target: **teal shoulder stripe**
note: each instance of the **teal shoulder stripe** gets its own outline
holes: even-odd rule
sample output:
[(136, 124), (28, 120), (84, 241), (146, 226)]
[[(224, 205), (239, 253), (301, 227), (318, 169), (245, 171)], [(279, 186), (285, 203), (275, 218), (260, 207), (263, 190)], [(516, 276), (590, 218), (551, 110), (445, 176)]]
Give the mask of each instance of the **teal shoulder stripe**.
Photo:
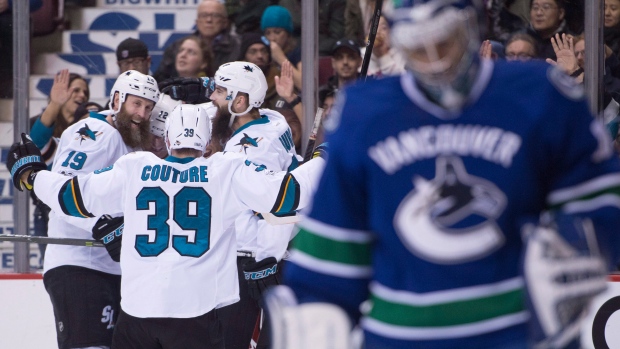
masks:
[(290, 165), (287, 170), (289, 172), (293, 171), (295, 169), (299, 166), (299, 162), (296, 156), (294, 154), (292, 157), (292, 161)]
[(99, 113), (94, 111), (90, 111), (89, 113), (89, 117), (100, 120), (101, 121), (107, 122), (106, 115), (100, 114)]

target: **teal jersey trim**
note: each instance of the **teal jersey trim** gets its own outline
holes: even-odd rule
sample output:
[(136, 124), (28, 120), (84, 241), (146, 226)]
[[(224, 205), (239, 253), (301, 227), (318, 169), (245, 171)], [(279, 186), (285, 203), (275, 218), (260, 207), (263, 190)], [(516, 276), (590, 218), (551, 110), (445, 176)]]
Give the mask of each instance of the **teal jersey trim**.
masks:
[(189, 157), (184, 158), (180, 158), (173, 156), (169, 155), (169, 156), (165, 158), (165, 161), (177, 163), (185, 164), (195, 160), (195, 158)]
[(261, 118), (254, 120), (251, 121), (245, 124), (236, 130), (235, 131), (232, 135), (231, 137), (234, 136), (243, 130), (253, 125), (264, 124), (268, 123), (269, 121), (268, 117), (264, 115), (261, 115)]

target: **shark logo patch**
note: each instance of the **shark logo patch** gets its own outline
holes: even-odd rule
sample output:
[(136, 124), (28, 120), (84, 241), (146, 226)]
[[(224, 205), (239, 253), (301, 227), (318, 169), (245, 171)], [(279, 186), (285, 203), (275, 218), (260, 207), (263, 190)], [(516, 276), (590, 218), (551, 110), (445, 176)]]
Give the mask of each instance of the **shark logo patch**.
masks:
[(80, 128), (76, 133), (79, 135), (75, 138), (75, 140), (80, 139), (80, 144), (85, 140), (92, 139), (90, 140), (96, 141), (96, 137), (102, 134), (104, 132), (99, 131), (95, 131), (91, 130), (87, 124), (84, 124), (84, 127)]

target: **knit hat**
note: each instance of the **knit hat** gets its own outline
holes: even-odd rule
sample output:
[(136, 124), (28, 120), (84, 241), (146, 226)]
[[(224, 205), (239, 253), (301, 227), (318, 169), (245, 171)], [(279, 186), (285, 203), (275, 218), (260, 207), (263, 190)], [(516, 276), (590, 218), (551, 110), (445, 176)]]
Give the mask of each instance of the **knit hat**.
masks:
[(148, 57), (148, 49), (145, 43), (140, 40), (132, 38), (127, 38), (119, 44), (116, 51), (117, 61), (137, 57), (144, 58)]
[(241, 38), (240, 53), (238, 60), (245, 61), (245, 55), (249, 47), (255, 44), (259, 43), (265, 45), (270, 55), (271, 54), (270, 49), (269, 40), (261, 34), (257, 33), (244, 33)]
[(290, 13), (285, 7), (277, 5), (274, 5), (267, 7), (263, 13), (261, 20), (261, 29), (263, 32), (268, 28), (275, 27), (284, 29), (291, 34), (293, 31), (293, 24), (292, 17)]

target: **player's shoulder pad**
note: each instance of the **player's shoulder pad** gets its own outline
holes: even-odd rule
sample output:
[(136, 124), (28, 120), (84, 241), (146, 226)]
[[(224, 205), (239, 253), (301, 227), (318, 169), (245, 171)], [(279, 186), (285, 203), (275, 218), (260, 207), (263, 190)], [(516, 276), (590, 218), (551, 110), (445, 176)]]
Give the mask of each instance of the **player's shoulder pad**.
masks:
[(567, 98), (574, 101), (579, 101), (584, 99), (585, 95), (583, 84), (579, 84), (575, 82), (574, 78), (568, 75), (562, 70), (556, 66), (550, 66), (547, 70), (547, 78), (551, 84), (555, 87), (557, 91)]

